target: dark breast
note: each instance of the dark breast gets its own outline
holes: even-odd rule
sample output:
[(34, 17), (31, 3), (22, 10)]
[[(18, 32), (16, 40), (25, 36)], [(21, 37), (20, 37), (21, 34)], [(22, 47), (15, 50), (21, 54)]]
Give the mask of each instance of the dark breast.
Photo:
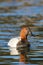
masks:
[(17, 46), (16, 50), (17, 49), (19, 53), (23, 53), (31, 51), (30, 50), (30, 43), (28, 42), (21, 41), (19, 42), (18, 42)]

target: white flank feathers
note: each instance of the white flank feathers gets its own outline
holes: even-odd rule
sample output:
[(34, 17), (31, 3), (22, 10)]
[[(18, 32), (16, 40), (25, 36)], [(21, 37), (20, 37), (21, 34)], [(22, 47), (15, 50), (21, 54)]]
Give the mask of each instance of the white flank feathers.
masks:
[(20, 37), (16, 37), (11, 39), (10, 39), (8, 43), (9, 48), (11, 56), (12, 55), (18, 55), (19, 54), (16, 48), (17, 43), (22, 39)]

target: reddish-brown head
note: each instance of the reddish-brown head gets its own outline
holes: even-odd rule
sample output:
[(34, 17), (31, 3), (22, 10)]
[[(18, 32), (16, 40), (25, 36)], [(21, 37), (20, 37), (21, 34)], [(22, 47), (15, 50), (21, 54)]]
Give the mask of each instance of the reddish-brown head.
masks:
[(22, 40), (26, 40), (27, 38), (27, 36), (29, 32), (28, 28), (25, 24), (24, 27), (23, 25), (20, 33), (20, 36)]

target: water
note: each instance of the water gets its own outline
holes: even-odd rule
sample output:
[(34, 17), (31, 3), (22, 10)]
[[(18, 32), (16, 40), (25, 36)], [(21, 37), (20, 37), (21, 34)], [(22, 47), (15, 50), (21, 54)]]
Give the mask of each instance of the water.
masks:
[[(21, 1), (11, 0), (7, 1), (9, 0), (3, 1), (1, 0), (0, 5), (0, 65), (22, 65), (20, 64), (25, 65), (43, 65), (43, 4), (40, 3), (40, 1), (43, 1), (43, 0), (35, 0), (37, 1), (33, 0), (27, 0), (23, 1), (25, 0)], [(19, 60), (19, 54), (18, 56), (10, 55), (10, 53), (8, 45), (7, 45), (9, 40), (14, 37), (19, 36), (20, 31), (20, 27), (24, 24), (28, 24), (30, 26), (32, 33), (36, 36), (31, 36), (29, 33), (28, 39), (31, 45), (30, 49), (30, 53), (28, 55), (29, 59), (29, 63), (28, 64), (20, 63)], [(29, 19), (29, 23), (28, 20), (27, 22), (25, 18), (27, 17)], [(26, 2), (29, 3), (31, 3), (27, 5)]]

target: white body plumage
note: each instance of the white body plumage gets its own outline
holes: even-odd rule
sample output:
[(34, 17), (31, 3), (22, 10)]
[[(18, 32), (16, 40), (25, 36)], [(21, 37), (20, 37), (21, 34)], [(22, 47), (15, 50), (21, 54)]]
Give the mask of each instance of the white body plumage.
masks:
[(19, 54), (17, 49), (16, 48), (17, 43), (22, 39), (20, 37), (16, 37), (11, 39), (10, 39), (8, 43), (9, 48), (11, 56), (12, 55), (18, 55)]

